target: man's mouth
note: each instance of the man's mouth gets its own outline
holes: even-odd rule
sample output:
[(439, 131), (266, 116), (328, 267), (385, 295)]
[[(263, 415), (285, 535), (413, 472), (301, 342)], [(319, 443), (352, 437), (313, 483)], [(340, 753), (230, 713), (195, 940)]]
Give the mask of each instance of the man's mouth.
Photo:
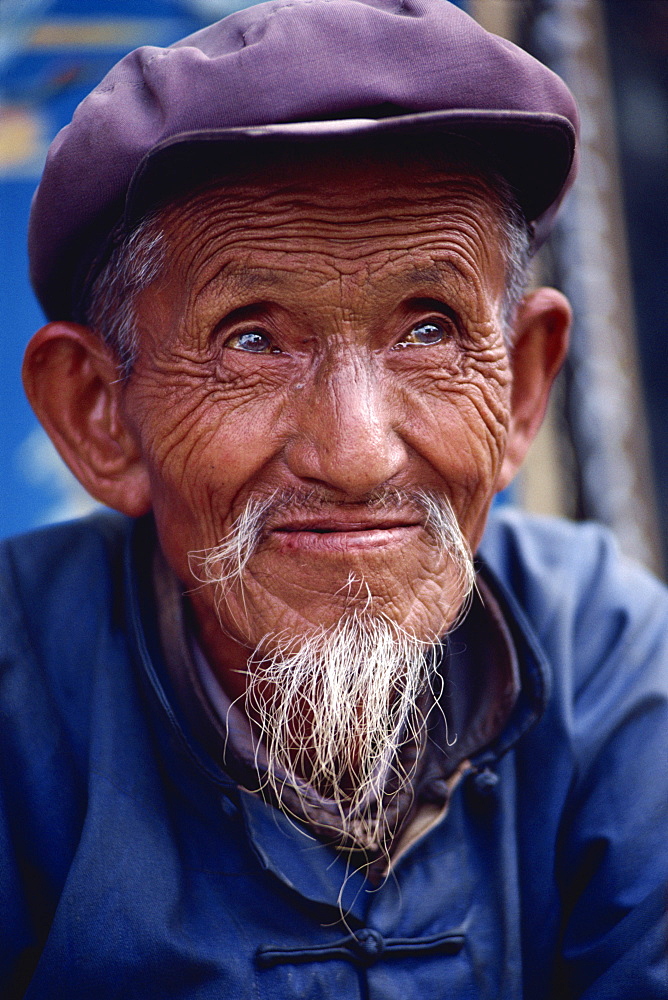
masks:
[(414, 515), (373, 517), (344, 516), (324, 517), (320, 514), (311, 518), (307, 516), (286, 520), (271, 527), (270, 534), (283, 550), (307, 550), (313, 553), (322, 553), (360, 550), (404, 543), (422, 528), (422, 523)]

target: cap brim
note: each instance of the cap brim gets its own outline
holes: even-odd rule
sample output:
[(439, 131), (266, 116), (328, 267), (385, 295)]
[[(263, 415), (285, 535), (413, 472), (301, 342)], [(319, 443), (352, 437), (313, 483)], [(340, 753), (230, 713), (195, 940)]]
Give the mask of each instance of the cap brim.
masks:
[(528, 221), (534, 225), (536, 246), (542, 242), (543, 235), (574, 175), (576, 138), (572, 123), (564, 116), (520, 111), (472, 111), (457, 109), (369, 118), (364, 117), (216, 129), (176, 134), (155, 147), (141, 161), (134, 174), (127, 193), (124, 220), (127, 228), (148, 212), (178, 197), (215, 177), (223, 179), (233, 159), (229, 144), (316, 143), (373, 134), (416, 136), (422, 134), (443, 135), (444, 146), (454, 139), (464, 139), (475, 144), (483, 153), (490, 166), (500, 172), (512, 186)]

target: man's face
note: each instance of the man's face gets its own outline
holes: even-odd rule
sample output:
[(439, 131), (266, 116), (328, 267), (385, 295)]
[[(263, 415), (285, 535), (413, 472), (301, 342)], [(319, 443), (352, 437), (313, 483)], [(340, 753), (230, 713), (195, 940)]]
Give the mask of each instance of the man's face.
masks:
[[(223, 673), (242, 663), (245, 652), (269, 633), (298, 636), (314, 626), (334, 624), (354, 601), (363, 601), (415, 634), (429, 638), (445, 629), (459, 610), (461, 595), (453, 563), (439, 551), (410, 495), (419, 489), (449, 500), (471, 549), (477, 546), (497, 481), (509, 419), (510, 370), (500, 318), (505, 272), (498, 213), (492, 194), (478, 177), (442, 175), (426, 166), (407, 169), (379, 163), (332, 165), (318, 159), (295, 171), (279, 170), (199, 195), (167, 214), (168, 266), (165, 275), (142, 295), (138, 307), (141, 353), (125, 394), (125, 411), (150, 475), (153, 506), (162, 547), (172, 567), (188, 586), (206, 651)], [(275, 496), (281, 499), (243, 576), (217, 608), (216, 594), (193, 577), (188, 554), (218, 544), (250, 499)], [(396, 499), (389, 507), (367, 501), (388, 488)]]

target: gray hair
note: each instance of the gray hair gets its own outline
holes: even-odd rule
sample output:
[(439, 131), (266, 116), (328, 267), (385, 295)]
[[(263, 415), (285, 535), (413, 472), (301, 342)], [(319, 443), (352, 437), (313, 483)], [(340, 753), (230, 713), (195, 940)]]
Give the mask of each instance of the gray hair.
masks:
[(167, 260), (166, 244), (162, 217), (159, 212), (145, 217), (114, 249), (89, 289), (79, 311), (84, 323), (96, 331), (115, 353), (123, 376), (129, 375), (138, 356), (139, 344), (136, 307), (139, 295), (163, 274)]
[[(138, 356), (139, 344), (136, 309), (139, 295), (162, 275), (168, 259), (162, 212), (158, 211), (145, 217), (116, 247), (90, 287), (79, 310), (82, 322), (94, 329), (113, 350), (124, 377), (129, 375)], [(517, 307), (528, 283), (531, 251), (531, 229), (510, 185), (502, 176), (479, 167), (463, 164), (461, 168), (480, 175), (496, 197), (500, 211), (501, 235), (505, 243), (506, 267), (506, 286), (500, 315), (507, 348), (512, 346), (513, 324)]]
[(514, 323), (518, 306), (528, 286), (531, 276), (532, 240), (533, 232), (507, 181), (503, 178), (498, 178), (498, 182), (491, 185), (499, 197), (501, 234), (505, 244), (505, 257), (506, 267), (504, 295), (501, 308), (501, 320), (506, 347), (510, 349), (513, 343)]

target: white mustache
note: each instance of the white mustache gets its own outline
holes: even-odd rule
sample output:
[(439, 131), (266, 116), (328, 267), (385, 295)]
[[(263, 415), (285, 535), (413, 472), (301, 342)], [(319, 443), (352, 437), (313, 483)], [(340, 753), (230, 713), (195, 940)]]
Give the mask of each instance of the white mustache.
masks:
[[(188, 555), (190, 571), (199, 582), (217, 584), (222, 600), (224, 590), (241, 580), (247, 565), (271, 527), (272, 520), (279, 513), (283, 518), (307, 513), (311, 514), (325, 510), (333, 513), (337, 508), (353, 506), (350, 502), (343, 502), (321, 490), (303, 491), (293, 489), (276, 491), (266, 496), (251, 496), (224, 539), (212, 548), (192, 551)], [(400, 490), (391, 486), (378, 490), (354, 504), (355, 509), (382, 510), (396, 510), (417, 515), (439, 552), (450, 556), (454, 564), (460, 568), (460, 587), (467, 594), (474, 585), (474, 571), (470, 551), (449, 501), (445, 496), (426, 490)]]

